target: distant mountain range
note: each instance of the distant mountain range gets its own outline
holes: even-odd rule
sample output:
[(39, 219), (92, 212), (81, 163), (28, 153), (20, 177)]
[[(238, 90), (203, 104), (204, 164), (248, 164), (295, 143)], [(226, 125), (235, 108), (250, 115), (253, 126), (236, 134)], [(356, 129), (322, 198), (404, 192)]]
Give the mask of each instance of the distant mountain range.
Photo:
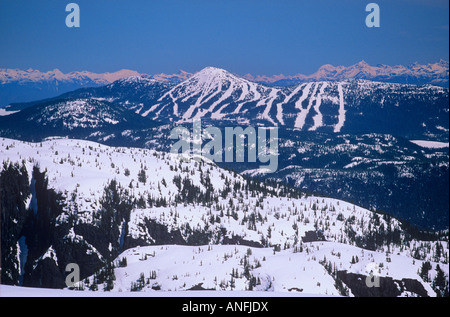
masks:
[[(94, 73), (86, 71), (64, 73), (57, 69), (46, 72), (42, 72), (32, 69), (23, 70), (17, 69), (0, 69), (0, 108), (15, 102), (24, 102), (53, 97), (66, 92), (85, 87), (96, 87), (105, 85), (130, 76), (138, 76), (156, 80), (160, 82), (178, 83), (190, 78), (194, 74), (180, 70), (177, 74), (158, 74), (150, 75), (140, 73), (136, 71), (123, 69), (112, 73)], [(383, 65), (371, 66), (363, 61), (349, 67), (326, 65), (320, 67), (318, 71), (310, 75), (299, 74), (295, 75), (275, 75), (271, 76), (246, 74), (243, 78), (251, 81), (273, 86), (288, 86), (311, 81), (330, 81), (350, 79), (363, 79), (395, 83), (420, 84), (429, 84), (448, 87), (449, 83), (449, 62), (441, 59), (438, 63), (423, 65), (416, 63), (406, 66), (391, 66)]]
[(352, 79), (365, 79), (369, 80), (393, 83), (416, 84), (430, 84), (449, 87), (449, 62), (441, 59), (438, 63), (423, 65), (415, 63), (405, 66), (401, 65), (391, 66), (380, 64), (373, 67), (364, 61), (358, 63), (347, 67), (343, 66), (324, 65), (316, 72), (310, 75), (299, 74), (291, 76), (280, 75), (268, 76), (261, 75), (255, 76), (248, 74), (244, 76), (244, 78), (262, 83), (273, 85), (288, 85), (311, 81), (337, 80)]
[(63, 73), (57, 69), (46, 72), (42, 72), (32, 69), (25, 70), (13, 69), (0, 69), (0, 108), (8, 105), (14, 102), (24, 102), (53, 97), (63, 93), (86, 87), (96, 87), (106, 85), (123, 78), (134, 76), (143, 76), (163, 82), (178, 82), (189, 77), (192, 74), (181, 71), (177, 74), (168, 75), (164, 74), (153, 75), (153, 76), (142, 74), (136, 71), (124, 69), (111, 73), (94, 73), (85, 71), (77, 72)]
[(0, 83), (5, 84), (16, 82), (22, 83), (33, 82), (49, 82), (53, 81), (62, 82), (77, 82), (75, 81), (83, 82), (90, 81), (100, 85), (104, 85), (125, 77), (140, 75), (138, 72), (124, 69), (113, 73), (101, 73), (101, 74), (84, 71), (76, 72), (64, 73), (57, 69), (51, 70), (53, 71), (43, 72), (31, 68), (26, 70), (14, 69), (0, 69)]

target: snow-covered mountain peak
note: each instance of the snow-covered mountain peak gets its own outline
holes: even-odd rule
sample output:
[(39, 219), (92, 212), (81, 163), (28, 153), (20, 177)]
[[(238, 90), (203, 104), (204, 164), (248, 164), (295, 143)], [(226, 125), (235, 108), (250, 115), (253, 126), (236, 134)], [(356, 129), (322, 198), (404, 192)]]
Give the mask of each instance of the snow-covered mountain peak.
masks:
[[(270, 92), (274, 92), (272, 99), (274, 99), (278, 89), (266, 87), (262, 85), (234, 75), (223, 69), (212, 67), (206, 67), (189, 78), (171, 89), (158, 99), (158, 103), (148, 110), (156, 113), (156, 117), (165, 116), (174, 116), (175, 120), (188, 121), (203, 117), (208, 116), (214, 119), (222, 119), (230, 110), (234, 113), (239, 114), (241, 106), (247, 102), (260, 101), (261, 97), (269, 95)], [(170, 113), (163, 111), (169, 111), (170, 108)]]
[(208, 66), (196, 73), (199, 74), (206, 74), (210, 73), (210, 74), (229, 73), (226, 70), (218, 67), (210, 66)]
[(213, 81), (234, 80), (239, 80), (239, 77), (236, 76), (223, 69), (214, 67), (206, 67), (192, 76), (192, 80), (197, 81), (200, 83), (209, 83)]
[(357, 66), (362, 67), (367, 67), (371, 66), (364, 60), (362, 60), (356, 64)]

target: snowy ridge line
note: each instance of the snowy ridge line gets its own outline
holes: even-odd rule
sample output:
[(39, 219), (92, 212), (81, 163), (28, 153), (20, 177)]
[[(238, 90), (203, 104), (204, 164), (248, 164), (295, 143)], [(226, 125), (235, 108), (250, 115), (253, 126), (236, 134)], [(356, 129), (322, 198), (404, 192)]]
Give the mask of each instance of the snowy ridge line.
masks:
[[(327, 64), (321, 66), (314, 74), (308, 75), (303, 74), (291, 75), (278, 75), (272, 76), (247, 74), (242, 78), (254, 82), (269, 83), (273, 84), (281, 80), (312, 80), (342, 80), (354, 78), (355, 73), (362, 73), (367, 79), (381, 77), (399, 77), (404, 76), (421, 78), (422, 77), (428, 78), (430, 82), (434, 82), (438, 84), (442, 82), (448, 81), (449, 65), (448, 61), (442, 59), (434, 63), (424, 64), (414, 63), (406, 66), (402, 65), (381, 65), (373, 66), (363, 61), (350, 66), (335, 66)], [(131, 70), (123, 69), (115, 72), (97, 73), (86, 71), (77, 71), (64, 73), (57, 69), (45, 72), (30, 68), (26, 70), (16, 69), (0, 68), (0, 82), (4, 83), (8, 83), (16, 81), (25, 82), (36, 82), (56, 79), (60, 81), (64, 81), (88, 79), (95, 81), (110, 83), (123, 78), (145, 76), (146, 79), (166, 82), (172, 79), (185, 80), (192, 76), (193, 74), (180, 70), (178, 73), (170, 74), (163, 73), (150, 75)]]
[(352, 79), (356, 76), (368, 80), (375, 80), (378, 78), (395, 81), (395, 79), (401, 82), (408, 78), (408, 83), (411, 79), (411, 77), (416, 79), (423, 84), (434, 84), (441, 85), (448, 84), (449, 72), (449, 61), (441, 60), (433, 64), (422, 65), (414, 63), (407, 66), (399, 65), (394, 66), (384, 65), (373, 66), (363, 61), (350, 66), (334, 66), (327, 64), (320, 67), (315, 73), (310, 75), (300, 74), (289, 76), (283, 75), (269, 76), (261, 75), (254, 76), (249, 74), (244, 77), (250, 80), (270, 84), (280, 84), (284, 81), (287, 83), (296, 83), (308, 81), (332, 81)]

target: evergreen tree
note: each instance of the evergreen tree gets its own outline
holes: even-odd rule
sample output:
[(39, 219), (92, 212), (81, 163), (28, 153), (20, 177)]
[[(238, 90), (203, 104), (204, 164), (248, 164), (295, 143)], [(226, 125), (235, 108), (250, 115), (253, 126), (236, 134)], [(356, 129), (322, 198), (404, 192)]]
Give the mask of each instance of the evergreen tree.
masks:
[(448, 297), (448, 293), (449, 285), (446, 279), (445, 273), (443, 271), (437, 263), (436, 270), (436, 275), (434, 280), (433, 281), (433, 288), (436, 292), (438, 296), (443, 297)]
[(133, 205), (129, 196), (128, 191), (124, 189), (118, 184), (116, 180), (111, 180), (109, 184), (106, 185), (103, 196), (100, 201), (101, 206), (100, 215), (100, 222), (99, 229), (106, 242), (102, 245), (111, 245), (111, 250), (104, 250), (106, 257), (110, 260), (119, 254), (123, 246), (124, 240), (128, 232), (128, 223), (130, 219), (130, 215)]
[(138, 173), (138, 181), (144, 184), (145, 186), (147, 179), (146, 173), (144, 169), (141, 169)]
[(421, 269), (419, 274), (422, 279), (426, 282), (429, 282), (429, 272), (432, 268), (431, 263), (427, 261), (422, 263)]

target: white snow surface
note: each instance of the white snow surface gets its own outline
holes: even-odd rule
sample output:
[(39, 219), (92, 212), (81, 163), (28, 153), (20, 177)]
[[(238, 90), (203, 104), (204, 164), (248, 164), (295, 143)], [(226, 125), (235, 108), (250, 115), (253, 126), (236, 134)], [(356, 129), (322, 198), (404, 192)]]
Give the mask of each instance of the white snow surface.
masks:
[(447, 148), (449, 147), (449, 143), (443, 142), (434, 141), (420, 140), (412, 140), (409, 142), (411, 142), (425, 148), (437, 149), (442, 148)]
[[(350, 227), (355, 235), (365, 235), (374, 216), (371, 211), (341, 200), (311, 196), (297, 198), (257, 195), (253, 197), (242, 192), (234, 192), (210, 206), (191, 204), (170, 204), (166, 207), (136, 208), (132, 211), (129, 224), (129, 234), (151, 245), (155, 241), (142, 225), (146, 219), (152, 219), (172, 230), (180, 230), (187, 224), (192, 228), (206, 229), (215, 235), (221, 228), (225, 228), (228, 236), (236, 235), (248, 241), (260, 242), (263, 237), (271, 246), (280, 245), (280, 252), (274, 252), (272, 248), (251, 248), (239, 245), (181, 246), (149, 246), (133, 248), (123, 252), (117, 259), (127, 257), (128, 267), (115, 269), (116, 279), (113, 292), (129, 292), (131, 283), (136, 281), (142, 272), (148, 279), (150, 271), (156, 271), (157, 278), (150, 281), (142, 291), (156, 292), (151, 288), (156, 282), (162, 291), (183, 291), (200, 284), (203, 288), (230, 291), (230, 275), (233, 268), (242, 274), (243, 268), (242, 261), (251, 249), (247, 259), (254, 266), (250, 273), (261, 281), (255, 289), (259, 291), (291, 293), (301, 289), (300, 294), (339, 295), (333, 279), (319, 262), (325, 258), (340, 269), (362, 274), (370, 263), (382, 264), (381, 276), (389, 276), (396, 279), (413, 278), (421, 282), (429, 294), (434, 296), (430, 284), (422, 281), (417, 272), (424, 260), (432, 261), (433, 271), (437, 264), (431, 253), (423, 253), (423, 260), (413, 260), (413, 248), (423, 245), (433, 251), (437, 242), (412, 241), (404, 247), (384, 246), (374, 251), (364, 250), (351, 244), (347, 232)], [(211, 162), (182, 161), (179, 156), (141, 148), (110, 147), (89, 141), (57, 138), (38, 143), (33, 143), (4, 138), (0, 138), (0, 162), (24, 162), (30, 177), (33, 165), (39, 165), (41, 170), (46, 170), (50, 186), (64, 195), (67, 205), (58, 221), (63, 221), (72, 210), (78, 210), (77, 216), (80, 222), (92, 223), (94, 213), (99, 210), (104, 186), (113, 178), (125, 188), (133, 187), (129, 194), (137, 198), (150, 196), (164, 198), (170, 202), (179, 191), (173, 180), (174, 176), (188, 177), (196, 186), (203, 188), (202, 177), (209, 174), (215, 193), (225, 188), (227, 180), (233, 182), (245, 182), (241, 176), (221, 169)], [(301, 238), (309, 231), (316, 231), (316, 223), (327, 241), (303, 243), (303, 252), (294, 252), (300, 245)], [(261, 216), (262, 221), (257, 222), (257, 228), (252, 229), (242, 219), (252, 215)], [(248, 286), (248, 279), (236, 277), (234, 291), (244, 291)], [(379, 216), (379, 222), (386, 228), (399, 228), (399, 222), (395, 219), (387, 220)], [(137, 176), (141, 168), (146, 169), (147, 179), (146, 183), (139, 182)], [(222, 214), (231, 208), (231, 203), (237, 211), (238, 219)], [(54, 252), (51, 246), (42, 257), (51, 257)], [(209, 223), (211, 216), (220, 217), (220, 222)], [(359, 262), (351, 265), (352, 256), (358, 256)], [(73, 231), (69, 234), (72, 239), (81, 239)], [(448, 279), (448, 265), (441, 265)], [(443, 248), (448, 251), (448, 242), (442, 241)], [(16, 293), (16, 288), (6, 288), (7, 292)], [(99, 253), (90, 245), (90, 252)], [(438, 261), (445, 261), (446, 252)], [(71, 195), (76, 192), (74, 201)]]

